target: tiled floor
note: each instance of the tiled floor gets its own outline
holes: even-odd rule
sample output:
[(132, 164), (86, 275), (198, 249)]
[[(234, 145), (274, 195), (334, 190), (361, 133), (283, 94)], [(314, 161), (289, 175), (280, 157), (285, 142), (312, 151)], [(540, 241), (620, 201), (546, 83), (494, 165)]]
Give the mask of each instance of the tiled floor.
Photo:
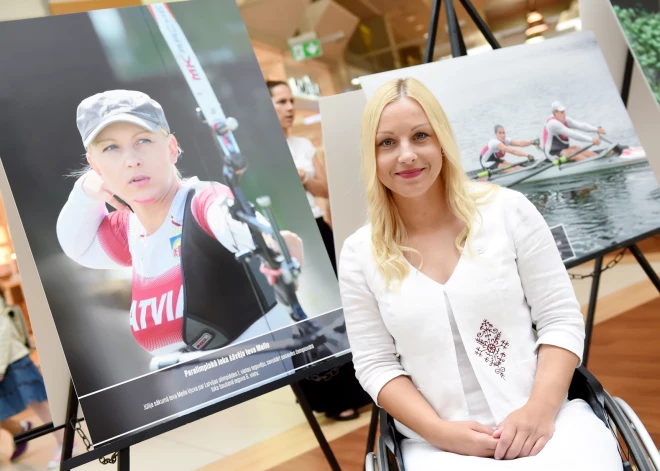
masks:
[[(196, 470), (226, 457), (231, 454), (305, 423), (305, 418), (290, 388), (285, 387), (201, 420), (192, 423), (137, 445), (131, 449), (131, 461), (132, 469), (139, 470), (179, 471)], [(0, 441), (0, 469), (4, 471), (30, 471), (43, 470), (51, 457), (55, 446), (55, 440), (48, 436), (30, 442), (28, 451), (20, 463), (9, 464), (8, 459), (12, 452), (11, 437), (3, 431)], [(103, 466), (97, 461), (78, 468), (82, 471), (102, 470), (108, 471), (113, 467)], [(36, 421), (30, 413), (26, 412), (19, 417)]]
[[(307, 452), (317, 446), (310, 430), (290, 388), (286, 387), (240, 405), (167, 433), (131, 448), (131, 464), (133, 470), (186, 471), (201, 470), (206, 471), (263, 470), (281, 465), (296, 456)], [(658, 296), (654, 289), (648, 289), (644, 273), (629, 256), (621, 265), (603, 275), (600, 293), (601, 301), (597, 315), (611, 316), (645, 302), (644, 297)], [(30, 443), (28, 451), (20, 463), (10, 464), (8, 460), (12, 450), (11, 438), (5, 431), (0, 436), (0, 471), (43, 471), (55, 448), (55, 440), (49, 436), (40, 438)], [(335, 423), (320, 418), (321, 424), (330, 441), (368, 424), (369, 412), (365, 411), (358, 421)], [(590, 280), (574, 283), (580, 302), (585, 305), (588, 300)], [(85, 471), (107, 471), (114, 468), (94, 462), (77, 469)], [(656, 270), (660, 272), (660, 253), (653, 253), (648, 256)], [(627, 296), (618, 296), (617, 291), (636, 288), (643, 295)], [(588, 272), (585, 268), (570, 270), (576, 272)]]

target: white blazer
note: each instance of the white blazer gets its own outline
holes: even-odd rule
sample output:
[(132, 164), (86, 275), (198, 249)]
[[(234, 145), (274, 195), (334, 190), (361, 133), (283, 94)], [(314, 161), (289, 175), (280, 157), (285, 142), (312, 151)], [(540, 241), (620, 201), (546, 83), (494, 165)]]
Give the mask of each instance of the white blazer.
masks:
[[(490, 202), (479, 207), (481, 218), (475, 216), (475, 227), (470, 235), (475, 253), (470, 257), (465, 249), (449, 281), (442, 286), (410, 266), (410, 272), (398, 289), (387, 287), (372, 258), (370, 226), (364, 226), (346, 240), (340, 256), (339, 279), (345, 317), (357, 378), (375, 402), (383, 385), (400, 375), (407, 375), (441, 418), (448, 421), (470, 420), (460, 376), (444, 296), (446, 292), (461, 337), (473, 369), (497, 424), (525, 404), (530, 397), (535, 377), (538, 347), (542, 344), (554, 345), (571, 351), (581, 359), (584, 345), (584, 321), (570, 281), (549, 228), (541, 215), (526, 197), (513, 190), (501, 188)], [(412, 432), (398, 423), (400, 431), (410, 437)]]

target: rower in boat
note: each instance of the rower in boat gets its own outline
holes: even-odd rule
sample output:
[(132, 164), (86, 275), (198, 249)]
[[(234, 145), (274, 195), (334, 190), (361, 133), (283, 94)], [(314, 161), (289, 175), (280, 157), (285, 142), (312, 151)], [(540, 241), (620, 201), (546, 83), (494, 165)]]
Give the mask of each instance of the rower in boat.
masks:
[(495, 133), (495, 137), (490, 140), (482, 150), (480, 154), (480, 164), (484, 170), (493, 170), (497, 168), (506, 168), (502, 173), (518, 170), (518, 165), (513, 166), (508, 162), (504, 158), (507, 153), (522, 157), (528, 158), (528, 163), (534, 160), (532, 155), (521, 150), (516, 149), (515, 147), (527, 147), (536, 144), (538, 145), (538, 141), (519, 140), (521, 141), (512, 140), (506, 136), (506, 132), (503, 126), (497, 124), (494, 128)]
[[(566, 116), (566, 107), (561, 103), (556, 101), (551, 104), (552, 114), (547, 120), (544, 129), (542, 139), (542, 143), (546, 156), (551, 159), (555, 159), (561, 156), (567, 156), (576, 152), (581, 148), (578, 146), (571, 146), (568, 138), (580, 141), (591, 142), (595, 145), (599, 145), (601, 142), (599, 136), (606, 133), (603, 128), (584, 123)], [(570, 159), (573, 161), (581, 160), (598, 155), (590, 150), (586, 150), (577, 154)], [(598, 136), (592, 138), (589, 136), (578, 131), (597, 132)]]

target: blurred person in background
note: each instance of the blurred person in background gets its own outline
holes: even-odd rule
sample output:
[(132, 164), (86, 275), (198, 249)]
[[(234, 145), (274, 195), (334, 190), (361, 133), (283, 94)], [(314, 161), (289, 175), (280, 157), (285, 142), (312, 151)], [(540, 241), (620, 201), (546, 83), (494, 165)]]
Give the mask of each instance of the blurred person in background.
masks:
[(318, 157), (316, 149), (310, 140), (303, 137), (291, 136), (291, 130), (295, 117), (295, 106), (292, 92), (288, 84), (282, 81), (268, 81), (267, 85), (296, 167), (302, 183), (306, 191), (306, 195), (313, 214), (316, 221), (335, 273), (337, 272), (333, 233), (331, 228), (325, 218), (325, 213), (322, 202), (316, 199), (327, 199), (329, 196), (327, 178), (325, 168)]
[[(8, 419), (0, 422), (0, 427), (10, 433), (15, 441), (18, 436), (31, 430), (33, 425), (31, 421), (20, 421), (12, 419)], [(14, 444), (14, 451), (10, 458), (11, 462), (17, 461), (27, 450), (27, 441), (20, 444)]]
[[(42, 375), (30, 357), (29, 341), (26, 329), (21, 327), (23, 320), (21, 310), (14, 306), (6, 306), (4, 298), (0, 297), (0, 426), (6, 430), (14, 436), (27, 432), (32, 428), (32, 423), (28, 421), (18, 422), (11, 418), (24, 411), (29, 407), (34, 411), (44, 424), (52, 422), (50, 411), (47, 402), (47, 397)], [(58, 469), (61, 460), (63, 431), (54, 432), (58, 446), (54, 455), (48, 465), (48, 469)], [(25, 442), (15, 446), (15, 450), (11, 457), (12, 462), (16, 460), (25, 453), (27, 446)]]
[[(283, 81), (266, 81), (281, 126), (286, 137), (294, 162), (307, 195), (308, 200), (333, 267), (337, 274), (333, 234), (331, 227), (329, 211), (322, 209), (324, 200), (329, 197), (327, 180), (324, 163), (318, 157), (316, 148), (308, 139), (290, 135), (296, 112), (293, 94), (288, 84)], [(326, 371), (299, 383), (304, 394), (313, 410), (324, 413), (328, 417), (335, 420), (351, 420), (359, 417), (359, 408), (371, 403), (371, 399), (361, 387), (356, 378), (353, 363), (349, 362), (339, 367)]]

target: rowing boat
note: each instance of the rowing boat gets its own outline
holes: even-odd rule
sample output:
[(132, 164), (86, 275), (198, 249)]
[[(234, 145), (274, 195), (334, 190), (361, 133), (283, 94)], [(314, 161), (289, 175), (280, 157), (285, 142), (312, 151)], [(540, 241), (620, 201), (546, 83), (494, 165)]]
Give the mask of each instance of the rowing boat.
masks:
[[(571, 161), (558, 165), (546, 159), (539, 160), (510, 172), (493, 174), (486, 180), (502, 186), (509, 187), (524, 183), (526, 184), (584, 174), (624, 166), (646, 162), (648, 158), (642, 147), (621, 149), (619, 146), (613, 145), (607, 148), (595, 151), (597, 155), (588, 159), (576, 161)], [(468, 177), (475, 179), (482, 170), (468, 171)]]

